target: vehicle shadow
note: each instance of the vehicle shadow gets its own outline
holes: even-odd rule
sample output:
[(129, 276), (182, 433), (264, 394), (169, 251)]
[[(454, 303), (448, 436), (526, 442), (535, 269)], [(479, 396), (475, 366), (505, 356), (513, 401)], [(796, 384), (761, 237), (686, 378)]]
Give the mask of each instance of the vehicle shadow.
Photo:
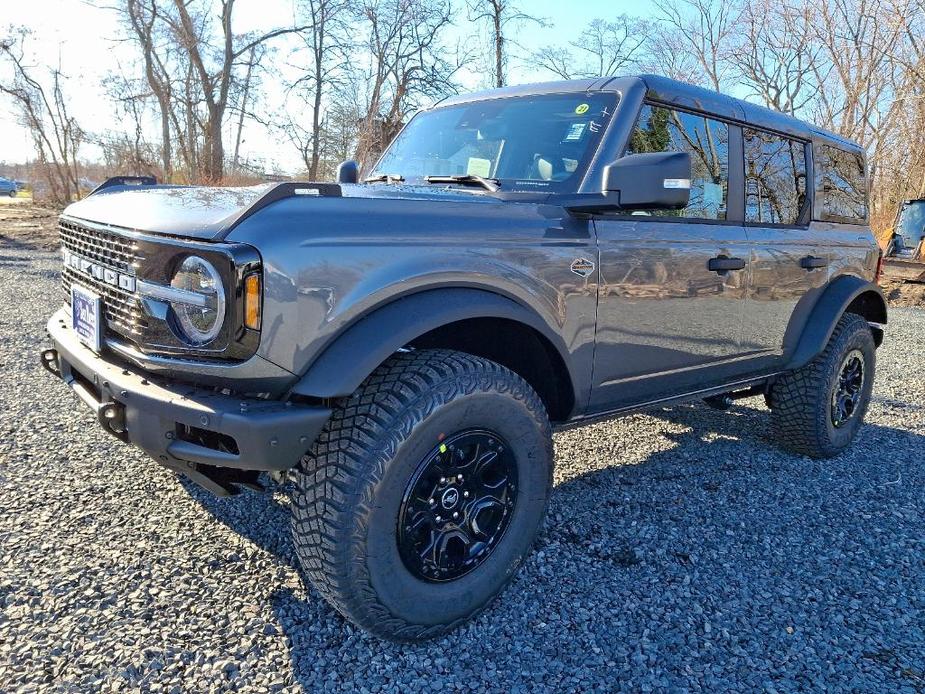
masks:
[[(925, 522), (925, 436), (903, 429), (866, 424), (852, 449), (832, 461), (817, 461), (783, 452), (771, 444), (769, 413), (754, 400), (721, 413), (698, 405), (664, 408), (610, 423), (556, 435), (557, 471), (546, 524), (531, 558), (501, 597), (476, 620), (446, 637), (422, 644), (398, 645), (377, 640), (343, 620), (313, 589), (279, 588), (272, 606), (288, 639), (295, 678), (306, 691), (358, 688), (369, 677), (398, 688), (428, 674), (465, 677), (467, 690), (522, 688), (559, 691), (586, 688), (580, 683), (610, 683), (602, 689), (684, 688), (693, 678), (719, 689), (792, 685), (816, 689), (843, 686), (851, 680), (858, 689), (925, 687), (925, 626), (914, 617), (925, 600), (925, 563), (921, 559)], [(289, 534), (283, 487), (273, 493), (250, 495), (230, 503), (190, 490), (219, 520), (299, 570)], [(658, 430), (657, 451), (634, 454), (632, 441), (613, 441), (614, 436), (651, 436)]]

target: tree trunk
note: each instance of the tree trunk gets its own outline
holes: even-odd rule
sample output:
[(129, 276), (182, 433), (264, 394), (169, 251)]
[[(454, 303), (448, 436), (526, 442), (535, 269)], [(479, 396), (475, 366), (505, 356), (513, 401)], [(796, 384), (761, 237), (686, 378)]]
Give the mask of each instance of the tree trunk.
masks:
[(233, 168), (237, 169), (239, 161), (239, 153), (242, 136), (243, 126), (246, 104), (248, 98), (254, 60), (254, 48), (251, 48), (250, 55), (248, 63), (239, 115), (233, 160)]
[(204, 145), (205, 160), (203, 164), (203, 176), (208, 183), (215, 184), (220, 183), (224, 175), (224, 156), (222, 130), (223, 109), (210, 108), (208, 120), (206, 124), (206, 133)]
[(502, 31), (502, 19), (501, 15), (503, 8), (500, 2), (495, 2), (494, 7), (493, 20), (495, 44), (495, 57), (496, 87), (505, 87), (504, 62), (504, 39)]
[(170, 140), (170, 119), (168, 110), (161, 110), (161, 130), (162, 134), (161, 153), (164, 179), (169, 181), (172, 176), (171, 147)]

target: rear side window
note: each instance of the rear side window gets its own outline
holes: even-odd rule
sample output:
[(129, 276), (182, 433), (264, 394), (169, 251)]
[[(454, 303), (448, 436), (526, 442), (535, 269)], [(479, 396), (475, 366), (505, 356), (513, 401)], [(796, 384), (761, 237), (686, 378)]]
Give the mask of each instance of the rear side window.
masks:
[(729, 129), (727, 124), (698, 115), (647, 104), (643, 106), (636, 126), (630, 139), (628, 153), (641, 153), (683, 151), (691, 154), (692, 164), (691, 192), (689, 205), (684, 210), (652, 210), (652, 215), (724, 220), (727, 214)]
[(756, 129), (743, 128), (746, 185), (745, 214), (746, 222), (780, 225), (794, 225), (800, 223), (806, 201), (807, 179), (805, 143)]
[(829, 145), (822, 145), (815, 148), (814, 165), (816, 172), (815, 186), (817, 195), (821, 201), (821, 220), (826, 221), (860, 224), (866, 223), (868, 212), (868, 199), (864, 160), (859, 153), (846, 151)]

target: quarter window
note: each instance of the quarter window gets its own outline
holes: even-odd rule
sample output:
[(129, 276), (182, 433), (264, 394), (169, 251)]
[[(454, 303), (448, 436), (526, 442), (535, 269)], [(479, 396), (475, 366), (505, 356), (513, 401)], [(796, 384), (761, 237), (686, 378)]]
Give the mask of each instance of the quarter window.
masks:
[(647, 104), (643, 106), (636, 126), (630, 140), (628, 153), (644, 153), (681, 151), (690, 153), (692, 162), (691, 196), (688, 206), (682, 210), (653, 210), (650, 214), (720, 220), (726, 219), (728, 187), (728, 157), (729, 129), (727, 124), (698, 115)]
[(806, 199), (807, 178), (805, 144), (771, 133), (745, 128), (743, 133), (746, 185), (745, 222), (781, 225), (794, 225), (800, 222)]
[(821, 200), (821, 219), (827, 221), (862, 224), (866, 222), (868, 211), (867, 184), (863, 157), (860, 153), (846, 151), (829, 145), (820, 145), (815, 150), (816, 190)]

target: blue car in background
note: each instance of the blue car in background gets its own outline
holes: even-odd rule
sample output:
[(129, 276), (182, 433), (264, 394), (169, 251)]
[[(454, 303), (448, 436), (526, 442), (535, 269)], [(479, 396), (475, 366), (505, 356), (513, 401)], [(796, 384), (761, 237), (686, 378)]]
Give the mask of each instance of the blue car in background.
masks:
[(6, 195), (10, 197), (15, 197), (18, 191), (18, 187), (16, 182), (12, 180), (0, 177), (0, 195)]

